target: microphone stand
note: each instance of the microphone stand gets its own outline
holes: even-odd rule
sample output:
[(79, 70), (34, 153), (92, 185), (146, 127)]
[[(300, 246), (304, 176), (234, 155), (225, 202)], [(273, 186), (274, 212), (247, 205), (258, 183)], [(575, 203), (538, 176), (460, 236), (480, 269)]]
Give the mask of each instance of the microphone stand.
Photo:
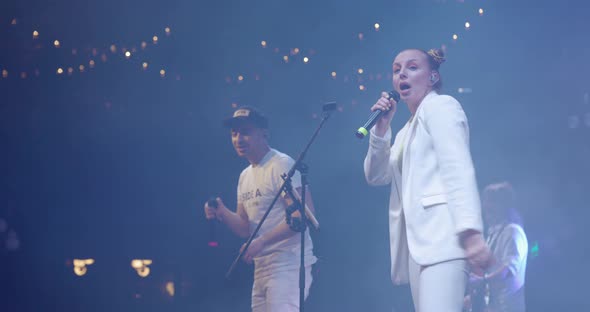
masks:
[[(245, 245), (233, 262), (225, 276), (229, 279), (237, 264), (249, 247), (255, 236), (256, 236), (271, 210), (283, 192), (289, 193), (293, 200), (298, 201), (292, 194), (290, 181), (296, 170), (301, 171), (301, 181), (302, 185), (301, 202), (299, 206), (302, 222), (305, 225), (307, 221), (305, 211), (305, 192), (307, 181), (307, 166), (302, 161), (314, 140), (325, 123), (329, 118), (331, 113), (336, 107), (336, 102), (329, 102), (323, 105), (323, 118), (305, 147), (287, 174), (283, 176), (283, 182), (259, 223), (248, 239)], [(304, 312), (305, 288), (305, 273), (304, 250), (304, 245), (306, 229), (301, 232), (300, 267), (299, 281), (300, 301), (299, 310)]]

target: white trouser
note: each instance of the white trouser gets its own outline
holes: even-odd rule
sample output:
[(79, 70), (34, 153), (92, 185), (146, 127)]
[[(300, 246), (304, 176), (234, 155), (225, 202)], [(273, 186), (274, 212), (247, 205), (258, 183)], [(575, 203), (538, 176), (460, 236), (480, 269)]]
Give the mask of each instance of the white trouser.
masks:
[(421, 266), (415, 262), (410, 254), (409, 259), (409, 272), (411, 291), (416, 312), (458, 312), (462, 311), (465, 290), (468, 279), (468, 273), (467, 262), (463, 259), (451, 260), (427, 266)]
[[(260, 278), (255, 278), (252, 291), (252, 312), (299, 312), (299, 269), (294, 270), (282, 271)], [(305, 284), (305, 298), (307, 298), (312, 281), (311, 265), (306, 267)]]

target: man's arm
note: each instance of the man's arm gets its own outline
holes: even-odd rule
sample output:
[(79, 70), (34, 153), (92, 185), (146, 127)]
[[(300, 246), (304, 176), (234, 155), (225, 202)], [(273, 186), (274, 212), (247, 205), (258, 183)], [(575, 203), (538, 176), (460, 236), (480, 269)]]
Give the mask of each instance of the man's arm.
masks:
[(238, 203), (237, 208), (235, 213), (229, 210), (223, 203), (220, 198), (217, 198), (218, 206), (216, 215), (218, 220), (223, 223), (227, 225), (235, 234), (243, 238), (248, 237), (250, 234), (248, 217), (245, 211), (242, 203)]
[[(268, 246), (297, 234), (298, 232), (292, 230), (285, 220), (270, 231), (263, 235), (258, 237), (252, 241), (248, 249), (243, 258), (247, 262), (251, 262), (253, 257), (254, 257), (267, 246)], [(311, 192), (307, 186), (305, 197), (305, 201), (310, 210), (315, 213)], [(280, 200), (284, 200), (288, 206), (294, 202), (287, 195)], [(291, 218), (300, 218), (300, 211), (294, 211)], [(301, 187), (295, 189), (301, 194)]]

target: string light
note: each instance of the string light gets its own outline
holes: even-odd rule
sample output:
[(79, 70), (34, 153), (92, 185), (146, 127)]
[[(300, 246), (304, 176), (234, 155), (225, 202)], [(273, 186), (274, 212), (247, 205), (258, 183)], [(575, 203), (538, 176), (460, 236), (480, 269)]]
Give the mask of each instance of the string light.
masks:
[(308, 63), (309, 62), (309, 58), (308, 57), (304, 57), (303, 60), (304, 63)]
[(365, 86), (363, 85), (359, 85), (359, 90), (364, 91), (365, 91)]
[(363, 74), (364, 72), (365, 71), (361, 68), (360, 68), (357, 70), (358, 74)]
[(374, 26), (375, 30), (378, 31), (379, 31), (380, 27), (380, 24), (379, 23), (375, 23)]
[[(129, 59), (136, 56), (132, 55), (137, 52), (139, 48), (132, 47), (128, 50), (125, 48), (121, 48), (114, 44), (110, 44), (104, 49), (94, 48), (90, 47), (91, 55), (94, 59), (87, 60), (81, 65), (75, 65), (71, 67), (63, 67), (55, 66), (55, 74), (60, 75), (67, 74), (71, 76), (76, 71), (83, 73), (87, 72), (89, 68), (94, 68), (96, 65), (96, 58), (100, 58), (103, 63), (107, 63), (108, 59), (108, 53), (117, 54), (121, 52), (126, 59)], [(17, 74), (10, 77), (25, 79), (31, 77), (39, 77), (40, 73), (38, 69), (34, 69), (29, 71), (23, 70), (19, 70), (18, 68), (13, 71)], [(39, 43), (33, 46), (29, 49), (42, 50), (48, 46), (52, 45), (55, 49), (63, 48), (62, 42), (59, 39), (49, 40), (48, 45)], [(43, 30), (34, 28), (28, 33), (32, 35), (32, 40), (38, 41), (41, 39), (40, 34)], [(74, 47), (69, 50), (71, 56), (79, 56), (78, 49)], [(4, 79), (10, 78), (9, 73), (7, 69), (0, 69)], [(11, 25), (15, 25), (20, 24), (18, 18), (12, 18), (10, 21)], [(167, 36), (171, 34), (171, 28), (168, 26), (163, 28)], [(146, 41), (141, 41), (141, 49), (146, 49), (148, 44)], [(158, 34), (151, 37), (155, 44), (159, 42)], [(177, 80), (180, 80), (181, 75), (176, 74), (172, 76)], [(162, 73), (162, 78), (166, 74), (164, 70)], [(142, 64), (142, 68), (145, 69), (145, 65)]]
[(465, 22), (465, 27), (468, 31), (470, 27), (470, 23), (469, 22)]
[(365, 39), (364, 38), (364, 34), (363, 33), (359, 33), (358, 35), (358, 39), (361, 40)]
[(162, 78), (165, 77), (166, 73), (167, 72), (163, 69), (160, 70), (160, 75)]
[(481, 17), (484, 13), (483, 7), (482, 9), (481, 7), (478, 11), (478, 12)]
[(143, 62), (142, 65), (143, 70), (146, 70), (148, 67), (148, 63), (147, 62)]
[(336, 78), (337, 74), (334, 70), (332, 73), (331, 71), (331, 77)]
[(238, 79), (239, 81), (243, 81), (244, 80), (244, 76), (240, 75), (239, 74)]
[(263, 40), (261, 42), (261, 46), (264, 48), (268, 47), (267, 46), (267, 42)]
[(453, 36), (452, 37), (455, 42), (458, 38), (458, 35), (457, 34), (453, 34)]
[(283, 59), (287, 64), (289, 60), (289, 56), (288, 55), (284, 55), (283, 58)]

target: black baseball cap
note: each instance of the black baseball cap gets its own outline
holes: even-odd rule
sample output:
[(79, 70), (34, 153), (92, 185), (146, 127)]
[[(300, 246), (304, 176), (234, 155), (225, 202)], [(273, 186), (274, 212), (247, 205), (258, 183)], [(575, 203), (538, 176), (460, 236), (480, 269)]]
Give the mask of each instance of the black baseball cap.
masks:
[(267, 117), (263, 115), (260, 111), (253, 107), (247, 106), (243, 106), (236, 109), (232, 115), (232, 116), (223, 120), (223, 125), (228, 128), (235, 128), (241, 125), (246, 124), (252, 124), (259, 128), (267, 129), (269, 122)]

